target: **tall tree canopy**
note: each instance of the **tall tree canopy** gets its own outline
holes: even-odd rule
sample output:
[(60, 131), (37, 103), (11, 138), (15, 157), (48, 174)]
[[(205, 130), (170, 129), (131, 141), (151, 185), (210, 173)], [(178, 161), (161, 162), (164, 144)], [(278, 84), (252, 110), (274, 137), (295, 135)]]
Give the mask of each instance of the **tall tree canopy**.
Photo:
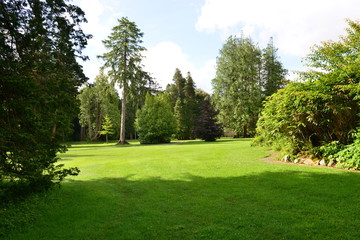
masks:
[(103, 43), (108, 51), (99, 57), (104, 60), (104, 67), (109, 70), (108, 74), (115, 82), (119, 83), (120, 88), (122, 88), (122, 97), (121, 120), (120, 135), (119, 144), (126, 144), (125, 134), (126, 112), (126, 103), (131, 87), (135, 85), (144, 78), (145, 74), (142, 68), (141, 62), (143, 57), (142, 52), (146, 50), (142, 45), (141, 47), (143, 34), (133, 21), (132, 23), (128, 18), (124, 17), (118, 20), (118, 25), (112, 28), (112, 32)]
[(250, 132), (254, 129), (258, 114), (260, 110), (261, 104), (260, 72), (261, 68), (261, 50), (254, 44), (250, 38), (243, 37), (239, 38), (230, 36), (223, 46), (217, 59), (217, 65), (216, 76), (212, 82), (214, 93), (214, 100), (216, 108), (220, 111), (220, 119), (225, 126), (234, 130), (237, 134), (242, 133), (245, 138)]
[(276, 49), (271, 40), (266, 49), (262, 50), (249, 38), (243, 36), (239, 37), (230, 36), (223, 46), (217, 59), (216, 77), (212, 81), (214, 91), (213, 98), (216, 107), (220, 112), (220, 119), (224, 126), (234, 131), (236, 135), (241, 133), (245, 137), (254, 135), (257, 119), (261, 109), (262, 103), (266, 96), (269, 96), (284, 85), (284, 78), (286, 74), (286, 70), (282, 66), (276, 54)]
[(275, 48), (272, 37), (266, 48), (262, 50), (262, 60), (261, 79), (261, 83), (263, 95), (263, 99), (275, 93), (279, 89), (284, 88), (286, 84), (285, 77), (287, 74), (287, 70), (283, 66), (278, 57), (277, 52), (277, 48)]
[(194, 124), (194, 119), (196, 112), (196, 109), (195, 84), (189, 71), (186, 76), (188, 77), (184, 78), (180, 70), (176, 69), (173, 79), (173, 84), (168, 84), (166, 91), (169, 95), (173, 108), (177, 125), (176, 137), (183, 140), (193, 138), (191, 130)]
[(0, 180), (8, 179), (26, 181), (32, 183), (40, 182), (50, 186), (52, 178), (60, 180), (68, 174), (76, 174), (78, 170), (74, 169), (67, 170), (55, 165), (57, 152), (64, 149), (59, 143), (63, 135), (67, 134), (71, 128), (71, 120), (76, 114), (76, 96), (80, 85), (85, 82), (86, 78), (76, 58), (88, 59), (81, 53), (90, 36), (83, 33), (80, 27), (81, 22), (86, 22), (83, 11), (78, 7), (63, 0), (2, 0), (0, 6), (0, 97)]

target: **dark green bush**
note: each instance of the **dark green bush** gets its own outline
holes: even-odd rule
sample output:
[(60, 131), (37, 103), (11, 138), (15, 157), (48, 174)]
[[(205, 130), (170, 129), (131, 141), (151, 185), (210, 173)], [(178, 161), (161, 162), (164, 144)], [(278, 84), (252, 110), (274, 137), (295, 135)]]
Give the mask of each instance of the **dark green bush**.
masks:
[(138, 132), (139, 138), (141, 144), (149, 144), (166, 143), (170, 142), (172, 134), (174, 134), (176, 130), (175, 120), (170, 103), (169, 97), (165, 94), (160, 94), (153, 97), (149, 93), (146, 97), (145, 104), (142, 109), (137, 112), (136, 127)]

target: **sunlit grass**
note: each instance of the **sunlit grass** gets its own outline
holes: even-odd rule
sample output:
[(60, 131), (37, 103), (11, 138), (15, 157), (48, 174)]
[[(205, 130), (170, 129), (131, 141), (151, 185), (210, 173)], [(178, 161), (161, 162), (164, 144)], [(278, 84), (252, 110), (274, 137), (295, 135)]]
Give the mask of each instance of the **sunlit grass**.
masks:
[(246, 139), (224, 139), (214, 143), (192, 142), (173, 145), (156, 145), (136, 147), (117, 147), (114, 142), (107, 145), (95, 144), (73, 145), (67, 153), (61, 155), (61, 162), (68, 166), (78, 166), (81, 170), (80, 176), (68, 178), (62, 183), (62, 187), (40, 196), (34, 196), (23, 203), (11, 207), (1, 215), (14, 218), (9, 222), (15, 225), (4, 239), (153, 239), (324, 239), (360, 239), (358, 213), (360, 209), (360, 177), (359, 173), (291, 165), (267, 163), (259, 160), (267, 155), (266, 149), (258, 147), (250, 147), (250, 141)]

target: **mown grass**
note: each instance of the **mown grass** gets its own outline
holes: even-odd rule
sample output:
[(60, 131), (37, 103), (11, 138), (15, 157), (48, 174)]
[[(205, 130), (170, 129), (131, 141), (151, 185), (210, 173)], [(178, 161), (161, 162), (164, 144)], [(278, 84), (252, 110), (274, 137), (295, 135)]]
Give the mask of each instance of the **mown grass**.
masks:
[(267, 163), (259, 160), (267, 155), (265, 148), (250, 147), (250, 141), (226, 139), (214, 143), (194, 142), (171, 145), (158, 145), (120, 148), (113, 144), (105, 147), (75, 145), (62, 155), (62, 162), (68, 166), (77, 166), (82, 170), (80, 175), (66, 180), (61, 187), (44, 194), (32, 196), (25, 202), (19, 203), (2, 210), (2, 217), (6, 218), (8, 229), (3, 238), (12, 240), (25, 239), (186, 239), (354, 239), (360, 239), (360, 219), (358, 215), (360, 208), (360, 173), (331, 169)]

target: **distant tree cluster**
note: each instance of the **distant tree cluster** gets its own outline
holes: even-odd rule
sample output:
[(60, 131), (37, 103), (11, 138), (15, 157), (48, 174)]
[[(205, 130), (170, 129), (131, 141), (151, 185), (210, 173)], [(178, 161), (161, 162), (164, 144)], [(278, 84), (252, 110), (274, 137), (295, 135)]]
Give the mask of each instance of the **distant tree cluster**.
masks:
[(241, 38), (230, 36), (223, 46), (217, 59), (216, 76), (212, 82), (214, 91), (213, 96), (213, 101), (216, 107), (220, 112), (220, 119), (226, 128), (231, 129), (238, 137), (241, 133), (245, 137), (253, 136), (255, 133), (255, 129), (259, 114), (262, 108), (262, 103), (266, 98), (285, 86), (285, 77), (287, 72), (283, 67), (277, 55), (277, 51), (271, 39), (267, 47), (262, 50), (248, 37), (241, 36)]
[[(100, 71), (93, 84), (89, 84), (83, 88), (78, 96), (80, 103), (80, 110), (79, 119), (81, 127), (81, 140), (86, 140), (95, 141), (99, 139), (101, 135), (102, 126), (106, 115), (113, 122), (113, 126), (114, 130), (119, 129), (120, 123), (120, 117), (119, 110), (120, 100), (118, 95), (115, 89), (114, 84), (110, 83), (107, 75), (105, 75), (103, 71)], [(119, 136), (118, 131), (116, 136)]]
[[(206, 118), (206, 111), (211, 111), (212, 107), (211, 103), (203, 105), (203, 104), (210, 99), (210, 95), (200, 90), (195, 88), (195, 84), (190, 72), (186, 73), (188, 77), (184, 78), (180, 70), (176, 69), (173, 79), (173, 83), (167, 86), (166, 91), (170, 96), (171, 101), (176, 121), (177, 127), (175, 137), (180, 140), (185, 140), (199, 138), (205, 139), (202, 134), (200, 134), (199, 122), (202, 118)], [(213, 134), (208, 131), (210, 135), (215, 134), (216, 136), (213, 140), (222, 136), (222, 125), (218, 125), (215, 115), (213, 116), (214, 120), (214, 130)]]

